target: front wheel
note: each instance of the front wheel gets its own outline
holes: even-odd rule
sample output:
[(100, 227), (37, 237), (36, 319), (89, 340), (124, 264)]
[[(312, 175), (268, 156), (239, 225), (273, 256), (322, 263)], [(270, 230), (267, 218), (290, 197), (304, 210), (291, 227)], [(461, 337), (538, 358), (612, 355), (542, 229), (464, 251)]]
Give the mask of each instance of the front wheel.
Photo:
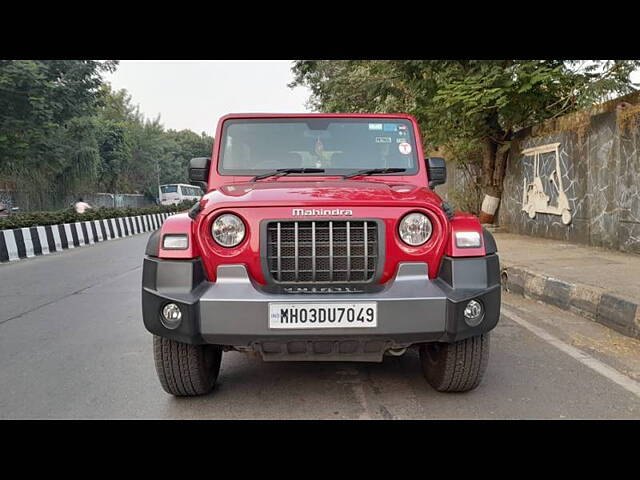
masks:
[(157, 374), (163, 388), (167, 393), (177, 396), (191, 396), (208, 394), (213, 388), (217, 379), (221, 363), (222, 347), (217, 345), (195, 345), (183, 343), (154, 335), (153, 339), (154, 357)]
[(489, 355), (489, 333), (472, 337), (453, 343), (429, 343), (420, 345), (420, 357), (423, 374), (430, 385), (439, 392), (463, 392), (475, 389), (480, 383), (486, 369)]

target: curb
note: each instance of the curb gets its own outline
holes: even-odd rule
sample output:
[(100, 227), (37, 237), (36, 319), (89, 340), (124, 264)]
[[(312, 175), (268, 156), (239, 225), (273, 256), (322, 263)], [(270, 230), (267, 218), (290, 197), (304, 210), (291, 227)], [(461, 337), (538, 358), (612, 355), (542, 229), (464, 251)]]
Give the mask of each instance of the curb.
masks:
[(157, 230), (172, 213), (159, 213), (128, 217), (121, 217), (53, 225), (27, 227), (7, 230), (0, 230), (0, 262), (10, 262), (83, 246)]
[(627, 336), (640, 339), (640, 305), (623, 298), (619, 297), (604, 289), (588, 285), (568, 282), (529, 270), (523, 267), (506, 264), (502, 262), (501, 276), (503, 289), (509, 292), (521, 295), (582, 315)]

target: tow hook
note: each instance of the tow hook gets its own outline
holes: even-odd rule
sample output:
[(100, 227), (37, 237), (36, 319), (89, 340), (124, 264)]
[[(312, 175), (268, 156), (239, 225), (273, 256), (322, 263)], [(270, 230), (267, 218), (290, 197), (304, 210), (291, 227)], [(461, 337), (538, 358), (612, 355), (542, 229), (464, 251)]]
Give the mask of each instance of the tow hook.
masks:
[(384, 352), (391, 356), (400, 356), (404, 354), (406, 352), (407, 348), (406, 347), (404, 348), (391, 348)]

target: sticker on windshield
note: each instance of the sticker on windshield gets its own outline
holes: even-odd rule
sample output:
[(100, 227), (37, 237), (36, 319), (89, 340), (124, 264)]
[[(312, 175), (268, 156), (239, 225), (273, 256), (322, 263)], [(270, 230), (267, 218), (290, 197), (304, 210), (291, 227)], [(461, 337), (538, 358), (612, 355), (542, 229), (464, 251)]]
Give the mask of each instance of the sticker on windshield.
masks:
[(384, 124), (383, 129), (385, 131), (396, 131), (397, 127), (397, 125), (395, 124)]
[(392, 141), (391, 137), (376, 137), (376, 143), (391, 143)]
[(400, 153), (406, 155), (410, 154), (412, 150), (410, 144), (406, 142), (403, 142), (398, 145)]
[(369, 123), (368, 126), (369, 126), (369, 130), (382, 130), (383, 128), (383, 124), (379, 123)]

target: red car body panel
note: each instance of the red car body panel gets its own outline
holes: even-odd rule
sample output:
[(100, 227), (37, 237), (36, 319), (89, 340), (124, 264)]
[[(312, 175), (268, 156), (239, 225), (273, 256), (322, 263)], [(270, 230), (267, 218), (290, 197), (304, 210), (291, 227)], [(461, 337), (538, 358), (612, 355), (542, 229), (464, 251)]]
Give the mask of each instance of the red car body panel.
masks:
[[(169, 217), (163, 224), (161, 228), (161, 239), (159, 247), (159, 258), (186, 259), (197, 258), (202, 254), (197, 240), (192, 233), (193, 220), (186, 213), (182, 213)], [(174, 234), (188, 234), (188, 248), (184, 250), (177, 250), (171, 249), (167, 250), (163, 248), (164, 236)]]
[[(428, 266), (429, 279), (437, 276), (443, 255), (462, 257), (485, 255), (484, 241), (480, 248), (456, 248), (453, 234), (457, 231), (478, 231), (483, 239), (481, 225), (475, 216), (459, 212), (450, 220), (441, 207), (442, 199), (428, 187), (428, 179), (419, 128), (415, 119), (408, 115), (376, 114), (239, 114), (222, 117), (217, 127), (208, 184), (209, 192), (200, 200), (201, 212), (193, 222), (185, 213), (168, 218), (162, 227), (161, 238), (166, 234), (184, 233), (189, 235), (189, 248), (185, 250), (165, 250), (160, 247), (159, 258), (178, 259), (201, 257), (209, 281), (215, 281), (217, 267), (222, 264), (244, 264), (254, 282), (266, 284), (260, 257), (260, 223), (265, 220), (301, 219), (292, 215), (292, 208), (347, 208), (353, 211), (352, 219), (371, 218), (381, 220), (385, 225), (385, 261), (379, 283), (384, 284), (394, 277), (399, 262), (425, 262)], [(237, 118), (303, 118), (307, 117), (346, 118), (406, 119), (411, 121), (416, 139), (419, 168), (415, 175), (394, 175), (359, 177), (355, 179), (344, 179), (340, 177), (314, 176), (269, 178), (250, 183), (251, 176), (220, 175), (218, 165), (223, 125), (226, 120)], [(433, 225), (432, 237), (422, 246), (410, 247), (398, 237), (398, 224), (403, 216), (413, 211), (423, 212), (429, 216)], [(211, 225), (217, 215), (227, 212), (237, 214), (245, 222), (246, 234), (240, 245), (230, 248), (219, 246), (211, 236)]]
[[(445, 254), (452, 257), (460, 257), (485, 256), (485, 250), (484, 239), (481, 225), (479, 222), (478, 218), (471, 214), (462, 212), (456, 212), (454, 216), (450, 221), (451, 227), (451, 233), (448, 238)], [(481, 246), (478, 248), (460, 248), (456, 246), (455, 239), (455, 232), (462, 232), (477, 231), (480, 235)]]

